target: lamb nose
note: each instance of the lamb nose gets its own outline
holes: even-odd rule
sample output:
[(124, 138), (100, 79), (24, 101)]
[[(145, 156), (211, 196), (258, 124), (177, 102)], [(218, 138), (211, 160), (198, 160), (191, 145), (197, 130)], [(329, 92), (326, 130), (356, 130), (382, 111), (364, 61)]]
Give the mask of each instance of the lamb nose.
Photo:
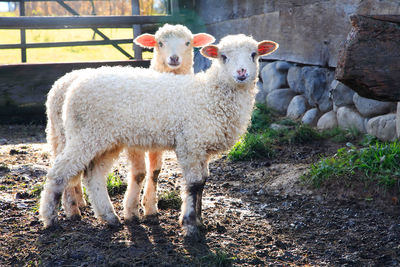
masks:
[(170, 56), (171, 61), (175, 63), (177, 63), (179, 61), (179, 57), (177, 55), (174, 55)]
[(242, 76), (246, 74), (247, 70), (246, 72), (246, 69), (245, 69), (241, 68), (243, 69), (237, 70), (238, 75)]

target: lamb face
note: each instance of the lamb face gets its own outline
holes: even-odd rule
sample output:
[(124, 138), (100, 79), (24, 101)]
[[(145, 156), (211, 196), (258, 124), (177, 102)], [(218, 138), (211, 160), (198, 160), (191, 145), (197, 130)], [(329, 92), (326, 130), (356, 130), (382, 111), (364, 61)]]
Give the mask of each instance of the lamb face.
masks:
[(191, 69), (193, 64), (193, 47), (200, 47), (214, 42), (214, 37), (205, 33), (193, 34), (191, 32), (188, 28), (182, 25), (172, 25), (166, 24), (158, 30), (155, 35), (145, 34), (141, 35), (134, 40), (135, 43), (143, 47), (149, 47), (154, 48), (154, 59), (156, 68), (159, 72), (160, 69), (172, 71), (178, 74), (186, 74), (184, 70)]
[(239, 34), (241, 35), (233, 35), (223, 38), (218, 46), (212, 45), (204, 47), (201, 51), (204, 56), (215, 59), (213, 64), (218, 64), (219, 66), (221, 77), (226, 77), (226, 81), (238, 85), (242, 84), (245, 85), (254, 82), (258, 73), (258, 62), (259, 56), (269, 54), (273, 52), (278, 48), (278, 44), (272, 41), (263, 41), (258, 43), (252, 38)]

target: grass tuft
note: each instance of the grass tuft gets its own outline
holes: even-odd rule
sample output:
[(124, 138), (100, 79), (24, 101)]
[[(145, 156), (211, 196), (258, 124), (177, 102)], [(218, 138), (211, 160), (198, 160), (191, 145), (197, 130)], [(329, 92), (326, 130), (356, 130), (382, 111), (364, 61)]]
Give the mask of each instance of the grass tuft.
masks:
[(224, 251), (220, 250), (216, 250), (216, 252), (215, 253), (211, 252), (210, 254), (205, 256), (201, 258), (201, 262), (200, 266), (208, 266), (221, 267), (225, 267), (232, 266), (233, 263), (236, 259), (237, 258), (230, 255), (230, 254)]
[(270, 136), (266, 133), (264, 134), (260, 134), (248, 133), (235, 144), (229, 153), (228, 156), (229, 159), (234, 161), (245, 160), (249, 160), (259, 158), (264, 158), (269, 159), (274, 155), (274, 151), (272, 145), (272, 140)]
[(34, 187), (30, 190), (29, 195), (33, 198), (39, 198), (42, 191), (43, 189), (44, 183), (45, 182), (34, 185)]
[(396, 142), (390, 143), (381, 143), (377, 142), (373, 145), (358, 147), (348, 142), (347, 147), (339, 149), (334, 156), (323, 159), (316, 163), (312, 164), (310, 172), (302, 177), (302, 180), (318, 188), (325, 183), (332, 180), (345, 179), (349, 181), (353, 179), (359, 179), (363, 182), (368, 183), (375, 183), (383, 186), (387, 188), (399, 187), (400, 179), (400, 143)]
[(334, 142), (339, 143), (354, 141), (359, 139), (361, 134), (360, 133), (356, 128), (346, 129), (342, 129), (338, 127), (331, 129), (322, 131), (321, 133), (321, 137), (325, 139), (330, 139)]
[[(320, 134), (310, 126), (304, 125), (286, 118), (279, 120), (276, 113), (264, 105), (257, 104), (255, 109), (252, 115), (251, 124), (248, 129), (248, 133), (243, 136), (232, 148), (228, 155), (228, 159), (234, 161), (260, 159), (270, 159), (275, 155), (274, 148), (277, 146), (289, 144), (294, 145), (307, 143), (321, 138)], [(277, 124), (282, 126), (282, 128), (271, 128), (272, 122), (277, 122)]]
[(122, 180), (120, 176), (117, 172), (113, 172), (115, 173), (110, 173), (107, 178), (107, 189), (108, 193), (110, 196), (114, 196), (119, 194), (123, 194), (126, 190), (127, 188), (127, 184), (124, 182)]
[(182, 204), (182, 200), (180, 196), (179, 192), (174, 190), (169, 192), (166, 191), (162, 193), (158, 201), (158, 208), (163, 210), (170, 209), (180, 210)]

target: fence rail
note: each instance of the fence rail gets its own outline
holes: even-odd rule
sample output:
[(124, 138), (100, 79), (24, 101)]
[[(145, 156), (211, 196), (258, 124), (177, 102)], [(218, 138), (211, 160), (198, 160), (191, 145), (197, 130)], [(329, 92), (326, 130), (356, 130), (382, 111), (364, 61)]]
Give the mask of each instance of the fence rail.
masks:
[(151, 24), (171, 22), (180, 22), (183, 20), (179, 17), (167, 15), (168, 16), (143, 16), (136, 15), (132, 16), (81, 16), (59, 17), (0, 17), (0, 29), (54, 29), (85, 28), (89, 28), (93, 27), (100, 28), (130, 28), (135, 24)]

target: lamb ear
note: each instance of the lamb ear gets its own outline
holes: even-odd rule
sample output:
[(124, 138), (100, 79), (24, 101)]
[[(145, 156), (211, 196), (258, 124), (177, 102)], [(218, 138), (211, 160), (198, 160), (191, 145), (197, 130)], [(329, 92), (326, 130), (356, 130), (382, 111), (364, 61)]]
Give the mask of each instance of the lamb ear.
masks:
[(147, 48), (155, 47), (156, 43), (155, 36), (151, 34), (142, 34), (134, 39), (134, 43), (140, 46)]
[(219, 50), (217, 46), (213, 45), (210, 45), (203, 47), (200, 51), (202, 55), (208, 58), (218, 58), (218, 50)]
[(258, 43), (258, 55), (267, 55), (272, 53), (276, 50), (278, 49), (279, 45), (278, 43), (271, 41), (262, 41)]
[(198, 33), (193, 36), (193, 47), (202, 47), (206, 45), (208, 45), (214, 42), (215, 42), (215, 38), (213, 36), (206, 33)]

